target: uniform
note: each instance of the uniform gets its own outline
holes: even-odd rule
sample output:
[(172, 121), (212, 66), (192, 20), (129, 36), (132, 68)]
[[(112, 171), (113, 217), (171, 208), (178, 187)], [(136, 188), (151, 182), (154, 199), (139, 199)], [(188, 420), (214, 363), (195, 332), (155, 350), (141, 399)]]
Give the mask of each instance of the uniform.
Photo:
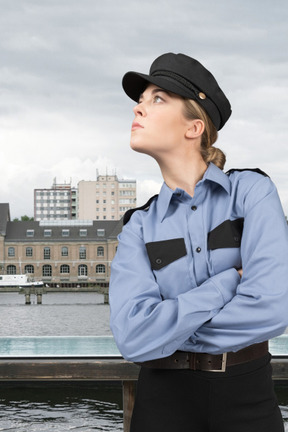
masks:
[[(187, 394), (195, 399), (195, 388), (198, 389), (198, 408), (194, 409), (189, 405), (183, 418), (183, 428), (173, 429), (180, 432), (210, 430), (199, 424), (195, 430), (187, 419), (191, 407), (191, 418), (206, 405), (199, 394), (200, 384), (194, 381), (206, 375), (205, 386), (211, 387), (211, 382), (225, 382), (233, 376), (233, 382), (243, 384), (242, 378), (262, 370), (261, 380), (257, 377), (257, 394), (266, 395), (262, 404), (252, 395), (250, 404), (239, 413), (240, 418), (246, 410), (247, 424), (239, 424), (239, 432), (259, 431), (276, 432), (284, 430), (271, 385), (269, 354), (234, 366), (228, 366), (222, 375), (200, 370), (169, 370), (147, 367), (144, 363), (157, 359), (164, 359), (178, 352), (208, 353), (214, 355), (240, 351), (251, 345), (259, 344), (284, 332), (288, 322), (288, 292), (287, 276), (288, 238), (287, 225), (275, 186), (269, 177), (258, 171), (244, 170), (234, 170), (226, 174), (210, 162), (202, 180), (197, 183), (193, 198), (181, 189), (172, 190), (164, 183), (158, 196), (153, 198), (148, 209), (134, 212), (119, 237), (119, 246), (112, 264), (110, 286), (111, 328), (120, 351), (126, 359), (143, 364), (138, 400), (131, 431), (154, 431), (151, 424), (145, 426), (144, 415), (153, 418), (154, 429), (160, 431), (162, 400), (172, 382), (174, 390), (168, 398), (175, 408), (175, 394)], [(151, 381), (151, 373), (154, 377), (152, 381), (163, 392), (157, 398), (159, 406), (150, 397), (142, 385)], [(247, 414), (256, 404), (263, 415), (252, 421)], [(168, 431), (174, 417), (179, 419), (186, 398), (179, 401), (179, 415), (172, 416), (163, 430)], [(212, 423), (218, 432), (226, 430), (222, 421)], [(266, 391), (258, 383), (270, 374)], [(222, 409), (226, 414), (230, 396), (226, 393), (227, 403), (222, 400)], [(227, 422), (227, 432), (238, 431), (237, 426)], [(222, 399), (225, 384), (216, 387)], [(206, 389), (202, 394), (208, 400), (211, 395)], [(247, 399), (248, 387), (244, 386), (242, 393)], [(243, 267), (242, 280), (236, 271)], [(208, 419), (201, 413), (201, 422)], [(169, 404), (166, 399), (166, 409), (169, 413)], [(147, 399), (143, 406), (144, 392)], [(264, 407), (269, 399), (269, 407)]]

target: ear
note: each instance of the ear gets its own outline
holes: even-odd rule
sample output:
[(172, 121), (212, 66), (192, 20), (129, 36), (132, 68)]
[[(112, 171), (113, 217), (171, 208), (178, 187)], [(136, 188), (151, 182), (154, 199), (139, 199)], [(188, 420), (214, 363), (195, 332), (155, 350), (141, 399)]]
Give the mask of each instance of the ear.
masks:
[(193, 119), (195, 120), (191, 120), (190, 125), (186, 132), (185, 136), (190, 139), (195, 138), (196, 138), (202, 135), (205, 129), (205, 125), (203, 121), (199, 119)]

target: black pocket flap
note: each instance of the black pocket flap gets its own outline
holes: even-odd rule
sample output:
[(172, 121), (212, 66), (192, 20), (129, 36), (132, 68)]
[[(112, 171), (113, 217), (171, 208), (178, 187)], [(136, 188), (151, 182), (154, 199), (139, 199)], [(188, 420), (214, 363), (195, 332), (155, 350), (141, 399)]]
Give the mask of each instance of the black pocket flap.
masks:
[(175, 239), (172, 239), (161, 241), (152, 242), (146, 243), (146, 247), (150, 262), (153, 270), (158, 270), (173, 262), (187, 254), (184, 238), (179, 238)]
[(212, 250), (222, 248), (236, 248), (240, 247), (243, 229), (244, 219), (240, 218), (235, 220), (227, 220), (222, 223), (214, 229), (208, 233), (208, 249)]

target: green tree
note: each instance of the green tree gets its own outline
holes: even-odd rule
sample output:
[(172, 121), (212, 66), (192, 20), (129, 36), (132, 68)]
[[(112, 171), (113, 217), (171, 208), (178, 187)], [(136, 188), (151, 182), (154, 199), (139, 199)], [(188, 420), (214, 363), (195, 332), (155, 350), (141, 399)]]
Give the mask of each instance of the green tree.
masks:
[(13, 222), (26, 221), (34, 221), (34, 218), (32, 217), (26, 216), (28, 215), (24, 215), (19, 219), (20, 218), (15, 218), (14, 217)]

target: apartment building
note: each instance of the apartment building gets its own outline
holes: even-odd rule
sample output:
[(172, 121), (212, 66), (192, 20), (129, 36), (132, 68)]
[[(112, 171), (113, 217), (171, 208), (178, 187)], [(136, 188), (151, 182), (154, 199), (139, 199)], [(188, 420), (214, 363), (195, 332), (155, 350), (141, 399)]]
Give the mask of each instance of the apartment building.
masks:
[(83, 220), (87, 219), (98, 220), (117, 220), (121, 219), (125, 212), (130, 209), (136, 207), (136, 195), (137, 193), (136, 180), (121, 180), (115, 175), (98, 175), (96, 181), (87, 181), (83, 180), (78, 183), (78, 218)]
[(72, 187), (71, 183), (57, 184), (55, 178), (52, 187), (47, 189), (34, 189), (34, 221), (49, 220), (68, 220), (77, 218), (77, 189)]

